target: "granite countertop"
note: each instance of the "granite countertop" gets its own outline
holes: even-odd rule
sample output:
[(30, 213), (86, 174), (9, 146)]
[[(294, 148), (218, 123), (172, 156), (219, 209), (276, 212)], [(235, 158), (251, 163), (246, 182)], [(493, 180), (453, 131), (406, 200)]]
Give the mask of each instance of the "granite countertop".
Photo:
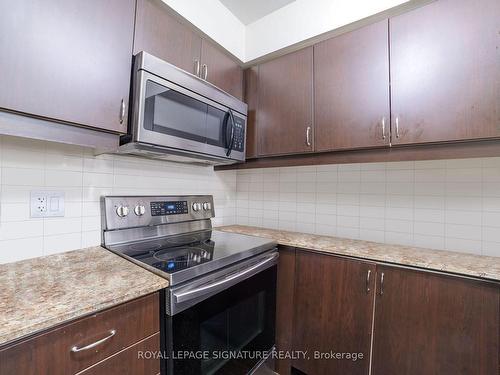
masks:
[(120, 257), (101, 247), (95, 247), (0, 265), (0, 346), (12, 341), (85, 315), (90, 314), (167, 287), (168, 281)]
[(219, 230), (274, 239), (279, 244), (341, 255), (350, 256), (369, 260), (396, 264), (446, 272), (496, 281), (500, 281), (500, 258), (495, 257), (475, 255), (448, 251), (435, 250), (405, 246), (387, 244), (325, 236), (247, 226), (235, 225), (216, 228)]

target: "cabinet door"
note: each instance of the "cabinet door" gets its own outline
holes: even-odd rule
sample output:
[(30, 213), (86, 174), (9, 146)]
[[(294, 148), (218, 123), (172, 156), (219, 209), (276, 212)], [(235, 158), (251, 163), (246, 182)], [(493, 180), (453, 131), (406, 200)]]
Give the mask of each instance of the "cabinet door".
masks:
[[(295, 304), (294, 299), (295, 271), (296, 259), (295, 248), (286, 246), (280, 246), (279, 249), (277, 284), (276, 319), (276, 349), (279, 351), (289, 351), (293, 350), (292, 342), (293, 336), (293, 313)], [(281, 375), (286, 375), (290, 374), (291, 366), (291, 359), (284, 358), (276, 361), (276, 371)]]
[(135, 0), (113, 0), (105, 1), (95, 0), (81, 1), (51, 0), (43, 1), (21, 0), (12, 2), (0, 1), (0, 81), (2, 85), (0, 92), (0, 108), (16, 111), (60, 121), (126, 133), (126, 113), (129, 95)]
[(258, 143), (257, 122), (258, 100), (258, 73), (259, 67), (255, 66), (244, 70), (244, 99), (248, 106), (247, 128), (246, 147), (246, 158), (254, 158), (258, 156)]
[[(440, 0), (420, 8), (390, 19), (391, 71), (391, 104), (393, 132), (392, 142), (396, 144), (435, 142), (500, 137), (500, 37), (499, 32), (500, 4), (498, 0)], [(395, 130), (397, 120), (400, 131)]]
[[(313, 151), (312, 116), (312, 98), (313, 48), (309, 47), (265, 63), (259, 66), (259, 99), (258, 122), (259, 144), (259, 156), (300, 153)], [(307, 142), (307, 132), (309, 132), (310, 142)]]
[(152, 375), (156, 375), (160, 373), (160, 359), (154, 359), (147, 356), (151, 353), (160, 353), (160, 334), (157, 333), (120, 352), (79, 373), (79, 375), (118, 375), (129, 374)]
[(411, 375), (434, 374), (473, 375), (498, 375), (499, 358), (499, 286), (479, 282), (424, 272), (386, 267), (378, 267), (378, 281), (383, 274), (383, 282), (379, 285), (376, 297), (372, 375)]
[(357, 30), (322, 42), (314, 46), (315, 139), (316, 151), (360, 148), (390, 145), (389, 75), (388, 21), (384, 20)]
[(202, 40), (202, 64), (204, 64), (202, 71), (202, 77), (216, 86), (241, 100), (243, 97), (243, 70), (236, 61), (216, 46), (207, 40)]
[(201, 68), (201, 61), (200, 57), (201, 49), (201, 38), (192, 29), (178, 21), (169, 11), (167, 6), (162, 0), (137, 0), (136, 25), (134, 43), (134, 54), (145, 51), (184, 70), (194, 74), (197, 74)]
[[(307, 374), (344, 375), (367, 375), (369, 370), (374, 288), (375, 264), (308, 252), (297, 251), (297, 277), (296, 281), (293, 350), (307, 350), (310, 358), (294, 360), (293, 366)], [(363, 357), (338, 359), (314, 359), (315, 351), (328, 355), (332, 353), (362, 353)]]

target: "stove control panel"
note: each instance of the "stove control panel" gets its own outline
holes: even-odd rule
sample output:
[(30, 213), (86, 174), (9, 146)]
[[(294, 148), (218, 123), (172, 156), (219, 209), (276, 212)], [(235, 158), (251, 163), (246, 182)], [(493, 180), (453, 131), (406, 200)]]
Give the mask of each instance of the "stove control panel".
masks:
[(162, 201), (160, 202), (151, 202), (150, 206), (151, 208), (151, 215), (154, 216), (175, 215), (182, 214), (188, 214), (188, 208), (187, 201)]
[(209, 219), (214, 217), (213, 200), (213, 196), (207, 196), (194, 195), (190, 196), (110, 196), (102, 198), (101, 207), (103, 214), (103, 230), (122, 229), (143, 226), (148, 226), (178, 222)]

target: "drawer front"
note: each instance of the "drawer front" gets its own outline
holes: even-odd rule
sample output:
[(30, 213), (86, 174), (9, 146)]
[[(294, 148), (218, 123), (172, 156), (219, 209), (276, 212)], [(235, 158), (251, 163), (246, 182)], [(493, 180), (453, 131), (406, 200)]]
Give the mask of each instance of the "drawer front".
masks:
[[(19, 343), (0, 351), (0, 374), (51, 374), (51, 375), (76, 373), (108, 357), (113, 354), (159, 332), (159, 293), (154, 293), (81, 319)], [(76, 351), (71, 350), (76, 346)]]
[(99, 363), (77, 374), (80, 375), (121, 375), (125, 374), (146, 375), (157, 375), (160, 371), (160, 359), (156, 356), (150, 357), (149, 353), (159, 353), (160, 349), (160, 334), (156, 333), (148, 338), (124, 350), (119, 352)]

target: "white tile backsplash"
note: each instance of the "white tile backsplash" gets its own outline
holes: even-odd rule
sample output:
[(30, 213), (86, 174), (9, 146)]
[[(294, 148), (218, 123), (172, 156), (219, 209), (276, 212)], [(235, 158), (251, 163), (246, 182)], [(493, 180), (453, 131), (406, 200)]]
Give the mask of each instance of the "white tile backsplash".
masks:
[[(227, 225), (236, 223), (236, 171), (214, 172), (213, 168), (170, 163), (133, 157), (110, 155), (93, 156), (93, 150), (75, 146), (4, 136), (0, 140), (0, 263), (9, 262), (101, 244), (100, 196), (114, 194), (212, 194), (214, 198), (216, 217), (213, 221), (214, 225)], [(65, 194), (65, 218), (31, 219), (29, 209), (30, 190), (62, 190)], [(252, 191), (265, 180), (261, 177), (252, 177)], [(262, 226), (262, 212), (252, 209), (251, 215), (257, 218)], [(262, 202), (262, 196), (252, 194), (252, 202)], [(248, 192), (243, 201), (248, 206)]]
[[(295, 230), (304, 232), (431, 248), (496, 256), (500, 256), (500, 158), (465, 159), (329, 165), (248, 170), (237, 171), (237, 189), (238, 203), (236, 211), (236, 221), (240, 224), (262, 223), (264, 227)], [(258, 186), (251, 181), (259, 181)]]
[[(0, 139), (0, 264), (99, 244), (101, 238), (100, 207), (99, 200), (102, 195), (120, 194), (214, 194), (216, 215), (214, 225), (242, 224), (367, 240), (495, 256), (500, 256), (500, 158), (330, 165), (214, 172), (212, 167), (191, 166), (117, 155), (94, 156), (92, 149), (5, 136)], [(63, 190), (65, 192), (65, 218), (31, 219), (29, 211), (30, 190)]]

